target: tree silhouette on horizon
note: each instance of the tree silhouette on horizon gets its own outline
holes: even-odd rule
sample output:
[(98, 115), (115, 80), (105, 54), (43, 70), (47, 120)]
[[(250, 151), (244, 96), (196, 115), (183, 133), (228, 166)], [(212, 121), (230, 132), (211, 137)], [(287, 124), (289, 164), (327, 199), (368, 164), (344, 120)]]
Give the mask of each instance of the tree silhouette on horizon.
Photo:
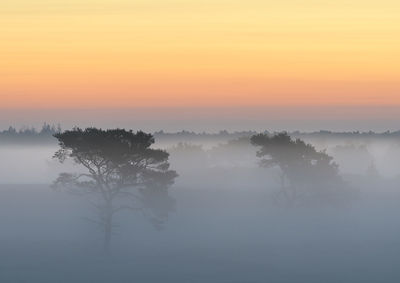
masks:
[[(174, 183), (177, 173), (169, 169), (168, 154), (165, 150), (149, 148), (155, 142), (152, 135), (139, 131), (135, 133), (121, 129), (113, 129), (105, 130), (94, 128), (87, 128), (83, 130), (77, 128), (53, 135), (58, 139), (60, 148), (53, 156), (62, 163), (67, 159), (71, 159), (83, 168), (82, 172), (76, 173), (61, 173), (52, 186), (68, 188), (70, 192), (81, 194), (95, 194), (99, 196), (103, 203), (95, 205), (104, 231), (104, 250), (109, 253), (110, 247), (114, 214), (122, 210), (133, 210), (142, 212), (158, 229), (167, 220), (168, 213), (174, 206), (174, 201), (168, 194), (168, 187)], [(116, 204), (117, 199), (123, 201)]]
[(301, 200), (305, 202), (315, 200), (332, 202), (341, 201), (348, 197), (345, 183), (339, 174), (338, 165), (333, 161), (333, 157), (329, 156), (325, 151), (317, 151), (314, 146), (299, 139), (292, 139), (285, 131), (271, 136), (266, 134), (258, 134), (251, 137), (251, 143), (256, 146), (260, 147), (257, 153), (257, 157), (261, 158), (260, 162), (260, 166), (268, 168), (277, 167), (281, 170), (280, 181), (280, 189), (276, 196), (284, 199), (288, 206), (292, 206), (296, 204)]

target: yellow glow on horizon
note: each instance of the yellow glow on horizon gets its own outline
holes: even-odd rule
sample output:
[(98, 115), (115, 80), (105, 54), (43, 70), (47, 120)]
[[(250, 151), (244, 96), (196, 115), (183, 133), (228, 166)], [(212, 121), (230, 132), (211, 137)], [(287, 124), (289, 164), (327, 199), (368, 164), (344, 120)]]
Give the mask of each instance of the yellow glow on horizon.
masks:
[(91, 107), (180, 106), (216, 106), (304, 104), (400, 104), (400, 2), (392, 0), (372, 1), (351, 0), (325, 1), (301, 1), (291, 0), (271, 1), (251, 0), (247, 1), (209, 0), (199, 1), (157, 0), (151, 1), (139, 0), (2, 0), (0, 4), (0, 107)]

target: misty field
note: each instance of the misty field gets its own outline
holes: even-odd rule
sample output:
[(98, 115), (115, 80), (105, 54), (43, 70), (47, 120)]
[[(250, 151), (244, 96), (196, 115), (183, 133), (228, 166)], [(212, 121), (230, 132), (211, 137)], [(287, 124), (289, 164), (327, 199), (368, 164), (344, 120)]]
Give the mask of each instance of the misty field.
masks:
[(400, 212), (400, 181), (397, 174), (396, 157), (399, 152), (396, 140), (380, 138), (369, 140), (353, 138), (352, 143), (338, 139), (310, 140), (318, 149), (326, 149), (338, 163), (340, 175), (353, 193), (345, 195), (346, 202), (317, 201), (299, 202), (289, 206), (275, 198), (280, 186), (279, 170), (275, 168), (261, 168), (256, 154), (257, 148), (237, 138), (202, 140), (198, 137), (190, 140), (175, 136), (162, 139), (152, 147), (165, 149), (169, 154), (170, 167), (179, 174), (167, 193), (174, 203), (162, 225), (155, 225), (140, 213), (122, 211), (114, 216), (110, 254), (105, 254), (103, 248), (103, 228), (97, 217), (96, 206), (100, 200), (92, 195), (72, 194), (64, 190), (51, 187), (60, 172), (82, 169), (70, 161), (60, 165), (52, 156), (58, 149), (57, 143), (38, 145), (1, 145), (0, 224), (0, 282), (242, 282), (399, 282), (400, 271), (397, 267), (400, 257), (400, 223), (397, 219)]
[(53, 192), (46, 186), (36, 185), (10, 185), (1, 187), (0, 196), (1, 243), (0, 282), (269, 282), (397, 282), (400, 278), (400, 272), (396, 267), (400, 259), (400, 225), (398, 221), (400, 194), (396, 192), (372, 193), (351, 208), (341, 209), (298, 209), (291, 211), (268, 207), (266, 194), (262, 191), (210, 190), (175, 188), (172, 194), (177, 200), (178, 208), (172, 213), (164, 230), (158, 232), (140, 217), (129, 214), (120, 216), (117, 221), (118, 226), (115, 232), (112, 256), (104, 257), (101, 251), (102, 235), (97, 226), (84, 218), (91, 216), (90, 206), (82, 199)]

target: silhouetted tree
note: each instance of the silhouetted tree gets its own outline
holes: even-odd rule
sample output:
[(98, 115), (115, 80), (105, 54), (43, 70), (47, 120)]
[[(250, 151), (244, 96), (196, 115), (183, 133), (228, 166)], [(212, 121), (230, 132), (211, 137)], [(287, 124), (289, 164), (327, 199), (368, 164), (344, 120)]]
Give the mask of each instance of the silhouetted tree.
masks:
[(10, 126), (9, 126), (8, 130), (7, 130), (2, 133), (6, 134), (13, 135), (17, 134), (17, 131), (14, 127)]
[[(53, 156), (61, 162), (68, 158), (83, 166), (85, 172), (77, 173), (61, 173), (53, 185), (68, 187), (71, 192), (78, 193), (97, 193), (104, 202), (100, 205), (96, 205), (104, 231), (104, 249), (109, 252), (113, 221), (113, 215), (117, 212), (125, 209), (141, 211), (158, 229), (165, 221), (168, 213), (173, 207), (173, 199), (168, 196), (167, 188), (172, 184), (177, 176), (175, 171), (169, 170), (168, 153), (162, 150), (149, 148), (154, 142), (153, 136), (140, 131), (135, 133), (121, 129), (104, 130), (95, 128), (88, 128), (84, 130), (77, 128), (53, 135), (58, 139), (60, 148)], [(116, 198), (123, 199), (117, 206), (115, 202)]]
[(343, 192), (346, 190), (343, 181), (338, 173), (338, 165), (331, 160), (334, 159), (323, 151), (318, 151), (311, 145), (299, 139), (293, 139), (285, 132), (271, 136), (264, 134), (255, 135), (251, 137), (252, 144), (260, 147), (257, 156), (261, 158), (260, 165), (264, 167), (278, 167), (281, 172), (279, 196), (283, 196), (290, 207), (300, 200), (307, 201), (317, 199), (327, 201), (331, 201), (342, 200), (347, 197)]

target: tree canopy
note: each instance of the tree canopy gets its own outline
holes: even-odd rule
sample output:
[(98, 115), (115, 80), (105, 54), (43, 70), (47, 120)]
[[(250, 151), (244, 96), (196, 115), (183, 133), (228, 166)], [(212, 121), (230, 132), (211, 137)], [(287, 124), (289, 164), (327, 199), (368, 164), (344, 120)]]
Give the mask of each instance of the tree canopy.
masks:
[(289, 202), (293, 202), (300, 198), (313, 197), (327, 198), (332, 199), (338, 196), (337, 192), (344, 188), (344, 183), (339, 174), (338, 166), (328, 154), (324, 151), (317, 151), (314, 146), (310, 145), (299, 139), (293, 139), (285, 132), (274, 135), (260, 134), (252, 136), (251, 143), (261, 148), (257, 152), (257, 156), (261, 158), (260, 165), (264, 167), (279, 167), (282, 173), (281, 178), (281, 189), (280, 193), (285, 196)]
[[(61, 163), (67, 158), (71, 158), (77, 163), (82, 165), (88, 170), (89, 174), (70, 175), (68, 180), (66, 175), (60, 176), (59, 182), (69, 181), (78, 186), (101, 191), (107, 198), (112, 197), (114, 192), (122, 189), (126, 187), (139, 186), (144, 187), (152, 183), (161, 182), (166, 185), (172, 184), (174, 179), (177, 175), (175, 171), (169, 170), (168, 155), (167, 151), (149, 148), (154, 143), (154, 139), (152, 135), (139, 131), (135, 133), (121, 129), (103, 130), (95, 128), (88, 128), (84, 130), (78, 128), (53, 135), (59, 140), (60, 149), (54, 155)], [(90, 179), (85, 181), (80, 181), (81, 176)]]
[[(61, 173), (54, 183), (55, 187), (61, 186), (66, 187), (71, 191), (77, 193), (98, 193), (105, 204), (98, 206), (105, 226), (106, 236), (105, 248), (108, 248), (111, 235), (111, 223), (113, 214), (123, 209), (141, 210), (158, 228), (165, 219), (168, 211), (171, 207), (172, 199), (168, 196), (167, 189), (174, 181), (177, 176), (176, 172), (169, 169), (168, 153), (163, 150), (150, 148), (154, 141), (153, 135), (139, 131), (135, 133), (121, 129), (104, 130), (95, 128), (87, 128), (83, 130), (77, 128), (53, 135), (58, 139), (60, 148), (53, 156), (61, 162), (70, 159), (84, 168), (77, 173)], [(130, 202), (121, 204), (115, 207), (114, 200), (119, 197)]]

